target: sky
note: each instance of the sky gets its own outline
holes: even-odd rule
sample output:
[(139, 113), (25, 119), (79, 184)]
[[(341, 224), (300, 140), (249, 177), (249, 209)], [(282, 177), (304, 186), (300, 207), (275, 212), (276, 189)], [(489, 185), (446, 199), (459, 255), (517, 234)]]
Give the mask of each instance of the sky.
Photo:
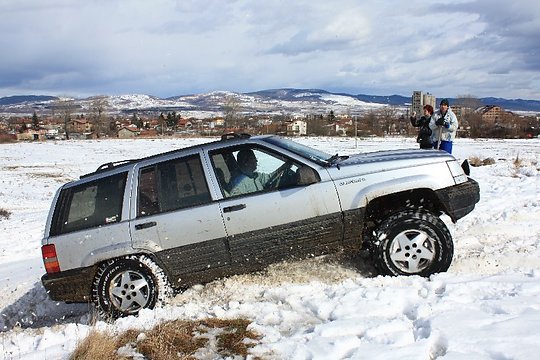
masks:
[[(54, 193), (63, 183), (95, 170), (103, 162), (134, 158), (208, 142), (212, 138), (188, 138), (26, 142), (0, 145), (0, 208), (10, 212), (9, 219), (0, 218), (0, 359), (37, 360), (67, 358), (92, 329), (117, 334), (130, 328), (142, 332), (163, 321), (214, 318), (228, 319), (243, 318), (250, 320), (250, 328), (263, 336), (249, 359), (292, 359), (296, 360), (357, 359), (383, 360), (392, 359), (488, 360), (501, 359), (527, 360), (537, 359), (540, 352), (540, 221), (540, 140), (456, 139), (453, 152), (460, 162), (466, 158), (495, 159), (495, 164), (471, 168), (471, 176), (480, 183), (481, 197), (474, 210), (455, 223), (443, 216), (455, 243), (453, 261), (448, 271), (427, 278), (374, 276), (364, 262), (352, 263), (323, 257), (274, 265), (264, 272), (226, 278), (204, 285), (195, 285), (171, 299), (165, 306), (107, 324), (93, 319), (86, 304), (68, 304), (50, 300), (39, 279), (45, 273), (40, 248), (46, 220)], [(299, 142), (333, 154), (344, 154), (401, 148), (419, 149), (414, 138), (368, 138), (356, 143), (354, 138), (301, 137)], [(198, 359), (216, 359), (221, 357), (207, 355)]]
[(410, 96), (416, 89), (440, 97), (455, 97), (464, 95), (540, 100), (540, 2), (533, 0), (455, 0), (451, 1), (301, 0), (296, 1), (216, 0), (1, 0), (0, 8), (0, 96), (31, 94), (82, 97), (97, 95), (143, 94), (164, 97), (218, 91), (248, 92), (279, 88), (311, 88), (354, 94)]

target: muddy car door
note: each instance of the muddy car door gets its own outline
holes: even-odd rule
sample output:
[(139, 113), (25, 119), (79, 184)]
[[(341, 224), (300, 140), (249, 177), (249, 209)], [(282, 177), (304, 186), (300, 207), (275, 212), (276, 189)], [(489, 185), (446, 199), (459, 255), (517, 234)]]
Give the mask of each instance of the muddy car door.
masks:
[(205, 273), (227, 265), (230, 260), (226, 244), (226, 234), (218, 203), (212, 201), (207, 178), (204, 172), (199, 153), (142, 165), (136, 169), (137, 180), (133, 189), (133, 198), (132, 210), (136, 216), (130, 227), (134, 247), (153, 251), (169, 272), (173, 281), (189, 283), (191, 279), (203, 278)]
[(287, 258), (304, 257), (328, 252), (342, 243), (342, 217), (339, 203), (334, 185), (323, 168), (317, 168), (282, 155), (267, 148), (251, 144), (234, 148), (222, 149), (210, 153), (211, 162), (221, 187), (223, 198), (220, 203), (228, 236), (229, 244), (233, 265), (241, 266), (245, 269), (255, 268)]

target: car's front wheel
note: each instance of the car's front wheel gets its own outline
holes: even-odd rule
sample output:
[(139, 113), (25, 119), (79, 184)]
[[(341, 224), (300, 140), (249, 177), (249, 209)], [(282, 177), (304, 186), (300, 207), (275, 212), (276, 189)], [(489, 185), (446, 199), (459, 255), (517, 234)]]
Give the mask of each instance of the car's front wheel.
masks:
[(390, 216), (379, 224), (373, 234), (371, 246), (375, 265), (381, 274), (392, 275), (411, 275), (428, 276), (434, 273), (446, 271), (451, 263), (453, 255), (453, 243), (449, 230), (440, 218), (429, 212), (421, 210), (404, 210)]
[(104, 317), (113, 319), (124, 316), (137, 314), (141, 310), (146, 308), (151, 309), (164, 300), (171, 294), (171, 288), (164, 273), (152, 260), (145, 256), (131, 256), (124, 258), (110, 260), (99, 267), (93, 286), (93, 300), (100, 314)]

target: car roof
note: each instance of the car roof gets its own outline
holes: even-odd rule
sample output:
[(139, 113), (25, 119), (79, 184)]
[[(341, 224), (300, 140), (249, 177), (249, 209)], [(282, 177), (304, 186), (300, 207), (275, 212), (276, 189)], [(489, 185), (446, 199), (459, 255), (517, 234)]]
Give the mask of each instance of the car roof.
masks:
[(227, 133), (222, 135), (220, 139), (218, 140), (207, 143), (195, 145), (183, 148), (176, 149), (148, 156), (143, 158), (122, 160), (121, 161), (105, 163), (101, 165), (93, 172), (85, 174), (80, 176), (80, 179), (103, 173), (108, 173), (115, 169), (119, 170), (123, 167), (131, 164), (164, 156), (181, 152), (186, 152), (190, 150), (205, 147), (212, 147), (218, 144), (223, 144), (224, 142), (231, 143), (237, 142), (240, 143), (250, 139), (259, 139), (273, 137), (276, 135), (266, 135), (252, 136), (246, 133)]

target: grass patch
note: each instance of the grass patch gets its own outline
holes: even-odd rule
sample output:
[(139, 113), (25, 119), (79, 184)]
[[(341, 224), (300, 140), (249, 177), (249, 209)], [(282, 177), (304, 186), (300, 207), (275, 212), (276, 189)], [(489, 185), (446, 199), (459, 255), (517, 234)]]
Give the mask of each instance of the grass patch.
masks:
[(9, 219), (9, 218), (11, 214), (12, 213), (8, 210), (3, 208), (0, 208), (0, 219), (2, 218)]
[(69, 359), (74, 360), (89, 360), (112, 359), (128, 359), (126, 358), (117, 356), (118, 343), (117, 339), (106, 334), (95, 330), (92, 330), (86, 338), (80, 343), (72, 354)]
[(12, 138), (12, 137), (6, 135), (0, 134), (0, 144), (12, 143), (16, 143), (17, 141), (17, 140)]
[(495, 160), (494, 159), (490, 157), (483, 159), (477, 156), (472, 156), (467, 160), (469, 160), (469, 164), (474, 167), (484, 166), (488, 165), (492, 165), (495, 164)]
[(92, 331), (77, 347), (70, 357), (71, 360), (120, 360), (132, 358), (135, 352), (147, 359), (158, 360), (181, 359), (189, 360), (196, 359), (196, 353), (211, 354), (210, 358), (240, 357), (246, 359), (250, 348), (254, 346), (260, 338), (259, 334), (247, 329), (251, 321), (244, 319), (234, 319), (230, 320), (216, 319), (205, 319), (196, 321), (174, 320), (161, 323), (146, 332), (132, 329), (115, 336), (96, 331)]
[(513, 164), (515, 168), (519, 168), (523, 165), (523, 161), (519, 158), (519, 153), (514, 160), (513, 163)]

